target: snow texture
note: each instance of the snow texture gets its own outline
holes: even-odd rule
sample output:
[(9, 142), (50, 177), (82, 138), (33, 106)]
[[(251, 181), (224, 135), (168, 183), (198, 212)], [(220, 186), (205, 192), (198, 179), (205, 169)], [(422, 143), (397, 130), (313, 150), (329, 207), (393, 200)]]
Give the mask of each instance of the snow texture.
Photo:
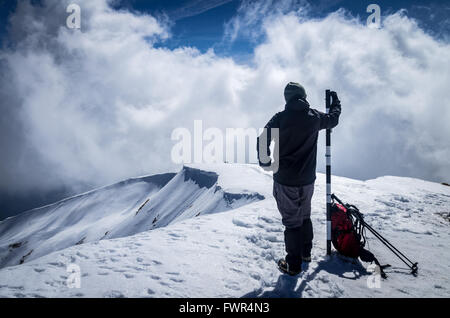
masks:
[[(365, 214), (365, 220), (411, 258), (419, 263), (418, 277), (412, 276), (404, 265), (369, 233), (368, 238), (369, 248), (382, 262), (393, 265), (387, 270), (388, 280), (380, 280), (367, 269), (368, 264), (342, 258), (336, 254), (326, 257), (325, 176), (318, 174), (312, 205), (312, 219), (315, 233), (312, 262), (303, 266), (304, 271), (297, 277), (284, 276), (276, 269), (276, 261), (284, 256), (283, 227), (272, 193), (272, 176), (255, 165), (221, 164), (184, 166), (180, 172), (131, 179), (12, 217), (0, 223), (0, 297), (450, 297), (450, 255), (448, 247), (449, 238), (450, 186), (415, 179), (389, 176), (366, 181), (360, 181), (336, 176), (332, 177), (333, 191), (344, 201), (354, 204)], [(73, 265), (79, 269), (80, 288), (73, 288)]]

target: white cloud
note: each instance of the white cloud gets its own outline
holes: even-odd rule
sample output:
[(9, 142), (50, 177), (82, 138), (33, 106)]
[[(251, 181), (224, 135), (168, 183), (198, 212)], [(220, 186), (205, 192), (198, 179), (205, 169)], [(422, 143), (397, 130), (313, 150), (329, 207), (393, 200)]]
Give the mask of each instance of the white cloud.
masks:
[(152, 47), (152, 42), (161, 41), (171, 35), (167, 27), (150, 16), (112, 10), (102, 1), (79, 1), (82, 11), (82, 32), (67, 29), (64, 24), (66, 16), (64, 3), (57, 1), (47, 1), (54, 6), (38, 8), (22, 3), (12, 21), (11, 35), (18, 43), (15, 48), (1, 51), (0, 62), (9, 78), (2, 77), (0, 92), (3, 98), (1, 108), (10, 120), (1, 128), (3, 149), (0, 187), (4, 190), (29, 191), (36, 188), (47, 189), (64, 184), (102, 185), (126, 177), (170, 169), (171, 131), (177, 127), (193, 128), (193, 119), (204, 119), (204, 127), (262, 127), (273, 114), (283, 107), (283, 88), (288, 81), (299, 81), (306, 87), (311, 104), (319, 109), (323, 108), (324, 88), (337, 90), (342, 100), (343, 112), (340, 125), (333, 133), (333, 170), (336, 174), (365, 178), (388, 174), (415, 176), (435, 180), (449, 179), (450, 135), (450, 101), (446, 91), (450, 84), (450, 46), (427, 35), (411, 20), (399, 13), (385, 18), (383, 28), (379, 30), (366, 28), (360, 21), (343, 16), (343, 12), (337, 12), (324, 19), (312, 20), (303, 15), (281, 11), (277, 20), (253, 13), (262, 23), (253, 26), (265, 34), (265, 41), (256, 47), (252, 66), (239, 65), (229, 58), (217, 57), (212, 50), (202, 54), (194, 48), (165, 49)]
[(305, 0), (269, 0), (265, 1), (251, 0), (243, 0), (237, 11), (236, 15), (225, 24), (224, 37), (224, 41), (233, 42), (240, 37), (246, 38), (251, 41), (257, 43), (264, 34), (264, 29), (260, 27), (264, 23), (270, 23), (274, 20), (288, 13), (293, 12), (299, 15), (307, 11), (312, 6)]
[(415, 176), (435, 180), (446, 180), (450, 173), (450, 166), (447, 159), (450, 155), (450, 127), (446, 124), (450, 119), (450, 99), (445, 89), (450, 83), (450, 63), (448, 59), (450, 48), (448, 44), (437, 41), (423, 32), (416, 23), (400, 13), (385, 17), (383, 28), (379, 30), (367, 28), (359, 20), (346, 18), (344, 12), (337, 12), (324, 19), (316, 20), (300, 19), (294, 14), (289, 14), (264, 25), (267, 40), (255, 49), (256, 71), (271, 69), (269, 73), (257, 77), (295, 80), (301, 82), (306, 87), (311, 104), (323, 109), (323, 92), (325, 88), (331, 88), (338, 91), (343, 103), (343, 112), (340, 125), (333, 133), (334, 172), (352, 177), (367, 178), (387, 174)]

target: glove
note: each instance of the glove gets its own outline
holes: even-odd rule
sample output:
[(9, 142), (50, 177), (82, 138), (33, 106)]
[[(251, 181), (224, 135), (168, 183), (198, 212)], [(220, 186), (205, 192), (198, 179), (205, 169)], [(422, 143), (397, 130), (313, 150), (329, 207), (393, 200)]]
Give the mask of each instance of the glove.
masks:
[(259, 162), (259, 166), (265, 171), (269, 172), (273, 172), (272, 161), (268, 162), (270, 163), (263, 164), (262, 162)]
[(340, 106), (340, 101), (338, 97), (336, 92), (335, 91), (331, 91), (330, 94), (332, 98), (332, 101), (331, 106)]

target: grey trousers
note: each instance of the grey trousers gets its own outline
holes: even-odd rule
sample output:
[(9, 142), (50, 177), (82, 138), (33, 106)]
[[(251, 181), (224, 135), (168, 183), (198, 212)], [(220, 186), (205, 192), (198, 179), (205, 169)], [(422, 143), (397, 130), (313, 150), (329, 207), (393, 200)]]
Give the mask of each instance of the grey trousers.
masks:
[(310, 219), (311, 211), (311, 201), (314, 191), (314, 183), (307, 185), (298, 187), (286, 186), (280, 184), (274, 181), (273, 194), (276, 200), (279, 211), (282, 217), (282, 223), (287, 228), (296, 228), (302, 226), (304, 220)]
[(313, 229), (310, 217), (311, 213), (311, 201), (314, 190), (314, 183), (305, 186), (297, 187), (284, 186), (274, 181), (273, 194), (276, 200), (279, 211), (282, 217), (282, 223), (286, 228), (284, 232), (285, 246), (287, 254), (286, 259), (290, 270), (300, 271), (303, 257), (310, 257), (311, 253), (313, 237)]

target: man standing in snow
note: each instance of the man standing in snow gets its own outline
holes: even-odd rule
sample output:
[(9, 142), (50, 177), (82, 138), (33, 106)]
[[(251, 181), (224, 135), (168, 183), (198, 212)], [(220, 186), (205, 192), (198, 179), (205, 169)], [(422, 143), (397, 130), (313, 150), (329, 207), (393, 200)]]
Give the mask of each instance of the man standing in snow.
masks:
[[(301, 272), (302, 261), (310, 262), (313, 236), (312, 222), (310, 218), (311, 210), (311, 200), (313, 195), (316, 176), (316, 163), (318, 132), (323, 129), (333, 128), (337, 126), (341, 110), (340, 102), (335, 91), (330, 93), (333, 100), (328, 114), (310, 108), (305, 89), (299, 83), (289, 82), (285, 88), (284, 95), (286, 102), (285, 109), (275, 114), (267, 124), (263, 133), (267, 138), (258, 137), (257, 147), (259, 164), (265, 169), (274, 171), (273, 177), (274, 181), (273, 192), (285, 228), (284, 235), (287, 257), (278, 261), (278, 265), (281, 271), (290, 275), (296, 275)], [(279, 130), (278, 151), (274, 155), (277, 168), (270, 168), (275, 166), (270, 159), (266, 162), (261, 159), (270, 157), (270, 142), (274, 139), (271, 132), (274, 128)]]

